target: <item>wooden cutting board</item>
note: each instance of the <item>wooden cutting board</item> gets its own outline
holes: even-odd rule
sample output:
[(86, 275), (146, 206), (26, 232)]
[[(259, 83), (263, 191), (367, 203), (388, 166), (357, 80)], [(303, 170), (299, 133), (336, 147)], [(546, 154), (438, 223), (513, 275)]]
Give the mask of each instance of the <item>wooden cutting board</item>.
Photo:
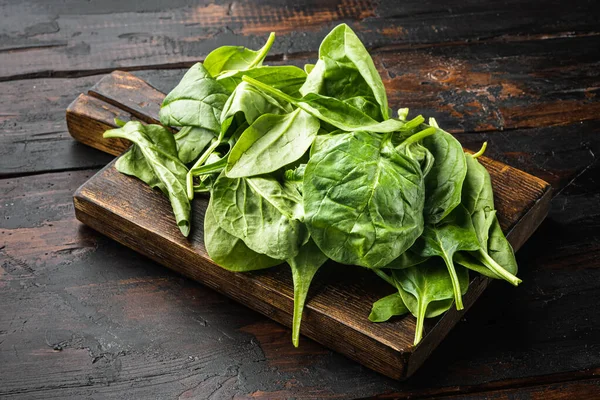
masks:
[[(182, 236), (174, 221), (168, 199), (136, 179), (122, 174), (115, 169), (113, 161), (78, 189), (74, 195), (76, 217), (85, 224), (163, 265), (206, 285), (287, 326), (291, 326), (293, 299), (291, 274), (287, 265), (252, 273), (231, 273), (213, 264), (208, 257), (203, 242), (203, 221), (208, 198), (200, 197), (193, 201), (192, 231), (188, 239)], [(367, 319), (373, 302), (393, 292), (392, 288), (366, 269), (344, 267), (331, 263), (319, 272), (313, 283), (304, 312), (301, 333), (330, 348), (374, 370), (396, 379), (406, 379), (417, 369), (489, 284), (489, 279), (479, 276), (473, 279), (464, 300), (465, 309), (459, 312), (453, 309), (436, 319), (427, 320), (425, 337), (418, 346), (412, 346), (416, 320), (410, 315), (384, 323), (372, 323)], [(126, 120), (135, 119), (157, 124), (160, 105), (165, 95), (142, 80), (128, 73), (117, 71), (105, 77), (85, 94), (81, 94), (68, 108), (66, 114), (69, 131), (76, 140), (113, 155), (119, 155), (129, 147), (129, 142), (118, 139), (102, 139), (104, 131), (115, 127), (114, 118)], [(481, 161), (491, 174), (500, 223), (513, 247), (518, 250), (535, 230), (548, 212), (550, 203), (550, 185), (540, 179), (496, 161), (482, 157)], [(518, 288), (507, 287), (508, 294)]]

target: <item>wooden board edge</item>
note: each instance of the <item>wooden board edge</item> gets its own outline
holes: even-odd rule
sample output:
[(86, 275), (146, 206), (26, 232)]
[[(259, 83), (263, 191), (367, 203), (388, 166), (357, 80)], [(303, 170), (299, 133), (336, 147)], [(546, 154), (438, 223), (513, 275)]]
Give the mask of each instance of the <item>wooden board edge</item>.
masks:
[[(167, 258), (161, 257), (160, 253), (175, 254), (174, 249), (167, 248), (174, 243), (161, 244), (160, 248), (149, 247), (147, 242), (142, 246), (137, 240), (150, 234), (134, 223), (106, 209), (85, 194), (86, 182), (74, 193), (73, 200), (76, 218), (85, 225), (176, 272), (181, 274), (210, 288), (287, 327), (291, 327), (293, 306), (291, 298), (285, 298), (286, 303), (280, 307), (276, 306), (274, 301), (265, 300), (255, 296), (250, 299), (237, 290), (228, 289), (227, 280), (202, 279), (181, 268), (181, 263)], [(405, 379), (408, 363), (413, 354), (411, 348), (406, 351), (400, 351), (363, 333), (362, 331), (355, 329), (348, 330), (349, 326), (338, 320), (306, 306), (304, 314), (301, 334), (371, 369), (397, 380)], [(97, 217), (101, 214), (110, 217), (112, 224), (104, 223)], [(90, 180), (113, 166), (113, 161), (94, 176)], [(335, 332), (342, 331), (341, 326), (345, 328), (344, 338)], [(211, 262), (205, 258), (203, 263), (194, 264), (202, 266)], [(229, 276), (237, 273), (223, 271)]]
[[(478, 276), (470, 282), (469, 290), (464, 298), (465, 309), (458, 311), (454, 307), (444, 314), (430, 330), (435, 331), (437, 335), (425, 335), (423, 340), (417, 347), (414, 352), (414, 356), (409, 359), (406, 378), (410, 377), (425, 361), (440, 343), (443, 339), (481, 295), (493, 279), (482, 276)], [(552, 194), (551, 185), (541, 180), (546, 185), (543, 195), (527, 210), (523, 216), (511, 229), (506, 236), (511, 242), (516, 252), (537, 229), (544, 220), (550, 209)], [(528, 229), (522, 228), (526, 225), (531, 225)], [(469, 296), (470, 292), (474, 295)]]

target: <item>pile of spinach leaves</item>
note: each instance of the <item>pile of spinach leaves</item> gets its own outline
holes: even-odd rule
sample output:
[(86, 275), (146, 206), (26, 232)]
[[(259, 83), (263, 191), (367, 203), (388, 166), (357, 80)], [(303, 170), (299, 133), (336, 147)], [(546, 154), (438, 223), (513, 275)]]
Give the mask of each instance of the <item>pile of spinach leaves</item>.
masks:
[[(120, 172), (137, 177), (169, 197), (178, 227), (185, 237), (190, 233), (191, 200), (204, 193), (211, 195), (204, 222), (204, 243), (213, 262), (230, 271), (241, 272), (269, 268), (286, 262), (291, 268), (294, 288), (293, 343), (298, 346), (301, 316), (310, 285), (317, 271), (328, 261), (371, 269), (396, 289), (395, 293), (374, 303), (369, 319), (377, 323), (409, 312), (417, 318), (415, 344), (422, 339), (424, 318), (436, 317), (454, 305), (463, 309), (462, 298), (469, 286), (469, 270), (518, 285), (516, 258), (497, 221), (490, 176), (477, 159), (484, 152), (465, 154), (459, 142), (430, 119), (427, 125), (421, 115), (407, 121), (408, 109), (399, 109), (397, 118), (392, 118), (383, 82), (366, 48), (345, 23), (335, 28), (323, 39), (316, 64), (300, 67), (262, 65), (275, 39), (272, 33), (264, 46), (256, 51), (238, 46), (220, 47), (189, 69), (178, 85), (165, 98), (160, 111), (160, 126), (131, 121), (105, 133), (105, 137), (128, 138), (134, 145), (115, 165)], [(175, 136), (166, 127), (179, 127)]]

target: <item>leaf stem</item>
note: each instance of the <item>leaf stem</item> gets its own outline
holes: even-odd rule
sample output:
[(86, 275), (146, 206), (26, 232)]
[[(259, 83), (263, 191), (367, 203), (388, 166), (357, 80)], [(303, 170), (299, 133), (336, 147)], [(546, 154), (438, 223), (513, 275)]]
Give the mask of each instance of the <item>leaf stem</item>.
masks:
[(267, 54), (270, 50), (275, 39), (275, 32), (271, 32), (265, 44), (262, 48), (260, 52), (256, 57), (253, 62), (249, 65), (247, 69), (250, 69), (255, 67), (263, 61)]
[(416, 346), (422, 339), (424, 327), (424, 323), (425, 315), (427, 307), (427, 304), (421, 299), (418, 306), (418, 314), (416, 318), (417, 320), (416, 324), (415, 331), (414, 345)]
[(480, 150), (472, 155), (473, 158), (477, 158), (483, 155), (486, 150), (487, 146), (487, 142), (488, 141), (484, 142)]
[(462, 300), (462, 292), (456, 271), (454, 265), (453, 260), (444, 254), (442, 257), (444, 260), (448, 269), (452, 282), (455, 300), (457, 310), (462, 310), (464, 307)]
[(263, 83), (257, 80), (246, 75), (242, 76), (242, 80), (246, 82), (251, 85), (256, 87), (263, 91), (281, 98), (290, 103), (294, 105), (298, 106), (298, 101), (294, 98), (277, 89)]
[(407, 146), (411, 144), (421, 140), (436, 133), (437, 129), (433, 127), (429, 127), (409, 137), (401, 143), (398, 147), (403, 146)]
[(478, 251), (481, 256), (483, 257), (486, 262), (486, 266), (496, 274), (515, 286), (517, 286), (523, 281), (517, 277), (509, 272), (496, 262), (487, 252), (480, 248)]

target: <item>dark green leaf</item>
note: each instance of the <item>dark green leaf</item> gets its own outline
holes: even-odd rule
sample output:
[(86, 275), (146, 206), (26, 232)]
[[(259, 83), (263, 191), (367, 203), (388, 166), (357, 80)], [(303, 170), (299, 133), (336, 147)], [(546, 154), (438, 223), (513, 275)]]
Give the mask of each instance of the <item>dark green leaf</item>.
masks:
[(256, 51), (240, 46), (223, 46), (216, 49), (207, 55), (204, 62), (205, 67), (212, 77), (216, 77), (220, 74), (232, 71), (241, 71), (246, 70), (260, 66), (267, 55), (275, 39), (275, 33), (271, 33), (264, 46), (260, 49)]
[(459, 310), (463, 308), (460, 283), (453, 260), (454, 255), (458, 250), (473, 251), (479, 249), (480, 245), (470, 217), (463, 206), (459, 205), (438, 225), (426, 224), (422, 235), (417, 241), (411, 250), (423, 257), (441, 257), (446, 264), (454, 289), (456, 305)]
[(174, 137), (177, 145), (177, 155), (182, 162), (186, 164), (190, 163), (197, 159), (202, 152), (211, 142), (216, 137), (213, 131), (204, 128), (187, 126), (182, 128)]
[(461, 192), (467, 169), (465, 157), (461, 144), (450, 134), (436, 127), (436, 133), (422, 140), (423, 146), (428, 149), (432, 155), (434, 160), (433, 165), (425, 179), (426, 192), (425, 209), (426, 221), (434, 224), (439, 222), (453, 210), (461, 201)]
[(371, 96), (375, 98), (380, 107), (383, 120), (389, 119), (389, 114), (386, 91), (380, 76), (375, 67), (371, 57), (358, 37), (346, 24), (340, 24), (325, 37), (319, 49), (319, 60), (312, 71), (301, 91), (303, 95), (310, 93), (318, 93), (343, 100), (356, 96)]
[(228, 177), (235, 178), (258, 175), (274, 171), (297, 160), (304, 155), (311, 145), (319, 129), (319, 121), (309, 114), (297, 108), (294, 112), (284, 115), (265, 114), (258, 118), (241, 136), (231, 151), (226, 171)]
[(176, 146), (172, 133), (159, 125), (143, 125), (136, 121), (131, 121), (121, 128), (109, 130), (104, 133), (104, 138), (121, 138), (131, 140), (144, 157), (145, 163), (132, 167), (133, 157), (120, 164), (121, 168), (127, 165), (129, 169), (125, 168), (121, 172), (144, 170), (143, 178), (148, 178), (150, 174), (148, 166), (160, 183), (151, 185), (160, 188), (169, 197), (178, 227), (186, 238), (190, 231), (190, 221), (191, 207), (186, 194), (185, 181), (188, 170), (174, 154)]
[(412, 245), (423, 229), (422, 209), (424, 201), (424, 186), (422, 173), (416, 161), (399, 152), (392, 146), (388, 135), (380, 135), (370, 132), (355, 132), (332, 136), (334, 143), (322, 151), (313, 154), (306, 167), (303, 189), (306, 220), (311, 235), (321, 250), (330, 258), (340, 263), (375, 268), (387, 265)]
[(302, 222), (303, 214), (300, 194), (293, 188), (284, 186), (268, 176), (232, 179), (222, 173), (213, 186), (211, 196), (213, 200), (213, 211), (219, 226), (232, 235), (241, 238), (248, 247), (254, 251), (276, 259), (290, 259), (298, 254), (300, 247), (307, 239), (307, 232)]
[(269, 268), (273, 266), (281, 264), (281, 260), (274, 259), (263, 254), (256, 253), (247, 247), (242, 240), (228, 233), (219, 226), (214, 216), (211, 199), (206, 210), (204, 225), (204, 242), (206, 250), (210, 258), (220, 266), (230, 271), (237, 272), (243, 272)]
[(299, 89), (306, 80), (306, 73), (300, 68), (293, 66), (263, 66), (244, 71), (240, 71), (236, 73), (218, 77), (217, 80), (221, 85), (231, 92), (242, 82), (243, 76), (248, 76), (274, 88), (280, 90), (286, 94), (296, 97), (299, 97)]
[(292, 341), (295, 347), (298, 347), (301, 322), (304, 306), (306, 300), (310, 285), (317, 271), (328, 259), (320, 250), (310, 238), (309, 241), (301, 247), (298, 255), (286, 261), (291, 266), (294, 288), (294, 305), (292, 335)]
[(164, 98), (159, 115), (161, 123), (168, 126), (191, 126), (204, 128), (218, 135), (221, 129), (220, 115), (229, 96), (228, 91), (213, 78), (209, 74), (201, 63), (197, 63), (188, 70), (178, 85)]
[(372, 322), (384, 322), (395, 316), (405, 315), (409, 310), (405, 305), (399, 293), (397, 292), (380, 299), (373, 304), (371, 312), (368, 318)]
[[(393, 270), (393, 276), (404, 304), (417, 320), (414, 344), (417, 345), (421, 340), (423, 335), (424, 319), (435, 317), (445, 312), (451, 307), (454, 297), (454, 285), (445, 266), (437, 259), (433, 258), (417, 266), (405, 269)], [(459, 266), (456, 270), (457, 279), (462, 290), (461, 295), (467, 292), (469, 283), (468, 270)]]
[(283, 105), (278, 101), (269, 95), (244, 82), (242, 82), (234, 91), (225, 104), (220, 119), (222, 122), (239, 112), (244, 114), (245, 119), (251, 126), (256, 119), (265, 114), (284, 114), (289, 113), (293, 110), (290, 105), (286, 103)]

